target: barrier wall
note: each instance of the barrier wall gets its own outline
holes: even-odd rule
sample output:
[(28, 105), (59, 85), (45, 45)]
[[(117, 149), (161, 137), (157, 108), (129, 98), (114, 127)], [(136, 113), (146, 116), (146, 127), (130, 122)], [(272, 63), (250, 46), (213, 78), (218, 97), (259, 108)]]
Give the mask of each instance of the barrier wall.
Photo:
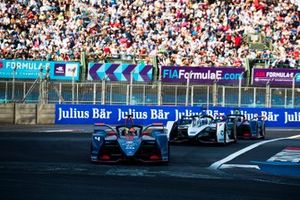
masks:
[(16, 104), (15, 107), (15, 124), (36, 124), (36, 119), (37, 111), (36, 109), (37, 105), (35, 104)]
[[(133, 115), (135, 123), (145, 125), (152, 123), (165, 123), (171, 120), (178, 120), (183, 115), (193, 115), (202, 113), (201, 107), (171, 106), (127, 106), (105, 105), (83, 105), (61, 104), (0, 104), (0, 123), (5, 124), (85, 124), (91, 124), (100, 122), (110, 124), (116, 124), (123, 123), (126, 115), (130, 114)], [(300, 109), (254, 108), (240, 108), (240, 112), (250, 119), (256, 115), (265, 116), (267, 127), (283, 127), (300, 128)], [(232, 113), (237, 108), (221, 107), (210, 107), (207, 112), (209, 114), (214, 116)]]
[(55, 104), (16, 104), (10, 103), (12, 104), (0, 104), (0, 123), (3, 124), (54, 124), (55, 120)]
[(37, 106), (37, 124), (54, 124), (55, 120), (55, 104), (41, 104)]
[[(202, 107), (170, 106), (128, 106), (106, 105), (78, 105), (56, 104), (56, 111), (55, 124), (89, 124), (98, 123), (117, 124), (124, 123), (124, 120), (128, 114), (133, 115), (134, 122), (138, 124), (145, 125), (152, 123), (167, 123), (167, 121), (176, 121), (183, 115), (193, 115), (202, 113)], [(264, 116), (265, 118), (267, 127), (300, 127), (300, 109), (259, 108), (240, 108), (239, 111), (249, 119), (253, 118), (255, 115)], [(231, 113), (233, 113), (236, 108), (231, 107), (209, 107), (207, 113), (213, 116), (220, 115), (225, 115)]]

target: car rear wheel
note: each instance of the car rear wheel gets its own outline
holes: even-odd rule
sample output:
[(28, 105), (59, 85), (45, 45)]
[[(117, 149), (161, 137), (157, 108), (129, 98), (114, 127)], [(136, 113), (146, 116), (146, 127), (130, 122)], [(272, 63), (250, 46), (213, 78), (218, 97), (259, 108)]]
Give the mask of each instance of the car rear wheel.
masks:
[(170, 132), (170, 136), (169, 140), (171, 141), (177, 138), (178, 136), (178, 127), (177, 123), (174, 123), (172, 127)]

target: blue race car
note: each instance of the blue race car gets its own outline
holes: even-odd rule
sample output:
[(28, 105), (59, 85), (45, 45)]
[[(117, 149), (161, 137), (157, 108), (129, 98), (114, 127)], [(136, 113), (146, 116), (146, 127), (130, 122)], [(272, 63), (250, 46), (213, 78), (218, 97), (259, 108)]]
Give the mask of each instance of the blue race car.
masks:
[(266, 135), (265, 125), (265, 121), (263, 116), (256, 116), (251, 119), (248, 120), (244, 115), (237, 113), (233, 113), (235, 114), (230, 114), (226, 116), (229, 121), (234, 121), (236, 122), (237, 136), (238, 138), (245, 139), (264, 139)]
[(91, 162), (114, 163), (124, 161), (137, 161), (153, 163), (167, 163), (169, 160), (169, 145), (167, 136), (166, 131), (163, 124), (151, 124), (145, 127), (140, 125), (133, 124), (133, 120), (131, 115), (128, 115), (126, 121), (125, 119), (125, 124), (115, 126), (115, 127), (105, 124), (95, 124), (94, 128), (94, 132), (92, 136), (91, 149)]

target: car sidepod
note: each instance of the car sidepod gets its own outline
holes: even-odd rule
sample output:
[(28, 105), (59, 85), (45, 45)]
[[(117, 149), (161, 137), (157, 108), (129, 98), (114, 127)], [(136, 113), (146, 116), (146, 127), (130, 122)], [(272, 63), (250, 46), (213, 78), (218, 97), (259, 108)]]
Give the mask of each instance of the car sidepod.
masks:
[(100, 150), (103, 145), (105, 141), (104, 140), (106, 139), (104, 139), (106, 135), (106, 132), (102, 130), (95, 130), (92, 136), (91, 147), (91, 161), (93, 162), (97, 162), (98, 160)]
[(249, 123), (250, 128), (251, 138), (253, 138), (257, 139), (262, 138), (262, 140), (265, 136), (265, 126), (264, 121), (251, 120)]
[(217, 143), (224, 144), (235, 142), (237, 141), (236, 132), (236, 125), (234, 123), (230, 122), (231, 123), (223, 122), (217, 122), (216, 125), (216, 133)]

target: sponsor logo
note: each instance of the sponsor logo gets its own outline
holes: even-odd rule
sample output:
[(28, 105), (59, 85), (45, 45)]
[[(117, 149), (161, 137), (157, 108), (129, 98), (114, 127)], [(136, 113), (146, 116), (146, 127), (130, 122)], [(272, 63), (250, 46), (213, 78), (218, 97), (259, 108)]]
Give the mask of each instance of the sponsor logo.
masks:
[(66, 71), (65, 76), (68, 77), (74, 77), (72, 76), (76, 77), (77, 73), (77, 64), (68, 64), (64, 65), (66, 66)]
[(54, 67), (54, 75), (57, 76), (65, 76), (66, 72), (65, 74), (65, 68), (66, 70), (65, 64), (55, 64)]

